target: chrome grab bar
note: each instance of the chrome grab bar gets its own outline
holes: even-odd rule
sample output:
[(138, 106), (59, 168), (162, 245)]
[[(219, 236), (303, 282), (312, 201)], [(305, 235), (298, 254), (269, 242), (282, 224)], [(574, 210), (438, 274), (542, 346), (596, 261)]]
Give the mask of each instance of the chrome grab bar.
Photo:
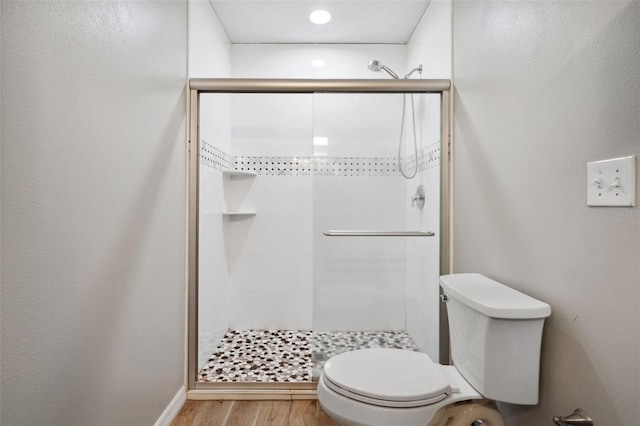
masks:
[(324, 236), (337, 237), (345, 236), (354, 237), (352, 236), (359, 237), (428, 237), (436, 235), (432, 232), (424, 231), (386, 231), (364, 230), (328, 230), (323, 232)]

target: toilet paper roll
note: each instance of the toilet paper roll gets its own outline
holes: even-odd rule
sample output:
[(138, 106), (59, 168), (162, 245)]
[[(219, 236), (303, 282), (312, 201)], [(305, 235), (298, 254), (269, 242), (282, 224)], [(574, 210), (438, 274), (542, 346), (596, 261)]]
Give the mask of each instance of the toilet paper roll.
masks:
[(482, 426), (505, 426), (503, 418), (499, 411), (493, 405), (485, 404), (478, 404), (474, 403), (465, 406), (461, 412), (450, 418), (446, 425), (447, 426), (467, 426), (472, 425), (474, 421), (481, 420), (483, 421)]

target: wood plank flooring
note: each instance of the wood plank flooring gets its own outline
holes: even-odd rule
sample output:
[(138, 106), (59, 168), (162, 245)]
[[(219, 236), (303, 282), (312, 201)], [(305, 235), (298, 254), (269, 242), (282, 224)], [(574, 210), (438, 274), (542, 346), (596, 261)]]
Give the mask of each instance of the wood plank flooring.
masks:
[(187, 400), (174, 420), (171, 426), (190, 426), (194, 425), (221, 426), (338, 426), (338, 423), (331, 419), (321, 408), (316, 400), (268, 401), (253, 401), (211, 400), (207, 401)]

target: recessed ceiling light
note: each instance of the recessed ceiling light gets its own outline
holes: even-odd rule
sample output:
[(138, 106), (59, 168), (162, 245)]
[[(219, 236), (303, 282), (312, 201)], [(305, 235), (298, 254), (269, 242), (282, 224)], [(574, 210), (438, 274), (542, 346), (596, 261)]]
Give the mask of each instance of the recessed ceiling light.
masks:
[(311, 65), (314, 67), (322, 67), (326, 64), (324, 60), (320, 59), (315, 59), (311, 61)]
[(328, 11), (324, 10), (316, 10), (311, 13), (309, 17), (310, 21), (316, 24), (324, 24), (328, 23), (331, 19), (331, 15)]

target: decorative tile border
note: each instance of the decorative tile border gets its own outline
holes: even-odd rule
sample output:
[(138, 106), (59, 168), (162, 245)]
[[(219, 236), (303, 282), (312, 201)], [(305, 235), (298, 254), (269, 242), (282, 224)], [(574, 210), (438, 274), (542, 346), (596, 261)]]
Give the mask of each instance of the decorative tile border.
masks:
[(399, 176), (396, 158), (373, 157), (316, 157), (314, 175), (317, 176)]
[(254, 171), (259, 175), (284, 176), (399, 176), (396, 159), (384, 158), (350, 157), (236, 157), (235, 169), (243, 171)]
[(200, 140), (200, 164), (201, 166), (220, 171), (233, 169), (234, 165), (234, 158), (218, 148), (204, 140)]
[(436, 168), (440, 166), (440, 154), (441, 150), (439, 141), (426, 147), (418, 151), (418, 162), (419, 170), (422, 171), (433, 168)]
[[(201, 141), (200, 162), (202, 166), (218, 170), (234, 169), (240, 171), (255, 171), (258, 175), (277, 176), (339, 176), (343, 177), (364, 176), (400, 176), (396, 158), (384, 157), (284, 157), (262, 156), (238, 156), (234, 158), (203, 140)], [(436, 143), (418, 151), (417, 163), (419, 172), (439, 166), (440, 156), (440, 144)], [(416, 156), (412, 155), (402, 160), (403, 170), (412, 173), (416, 164)]]
[(235, 170), (244, 171), (255, 171), (257, 175), (282, 176), (313, 176), (315, 170), (313, 157), (255, 157), (251, 156), (243, 157), (239, 156), (235, 158)]
[[(417, 160), (418, 164), (418, 171), (422, 172), (423, 171), (434, 168), (439, 167), (440, 163), (440, 144), (438, 142), (421, 149), (418, 152)], [(413, 173), (416, 163), (416, 156), (413, 154), (402, 159), (402, 166), (405, 173)]]

